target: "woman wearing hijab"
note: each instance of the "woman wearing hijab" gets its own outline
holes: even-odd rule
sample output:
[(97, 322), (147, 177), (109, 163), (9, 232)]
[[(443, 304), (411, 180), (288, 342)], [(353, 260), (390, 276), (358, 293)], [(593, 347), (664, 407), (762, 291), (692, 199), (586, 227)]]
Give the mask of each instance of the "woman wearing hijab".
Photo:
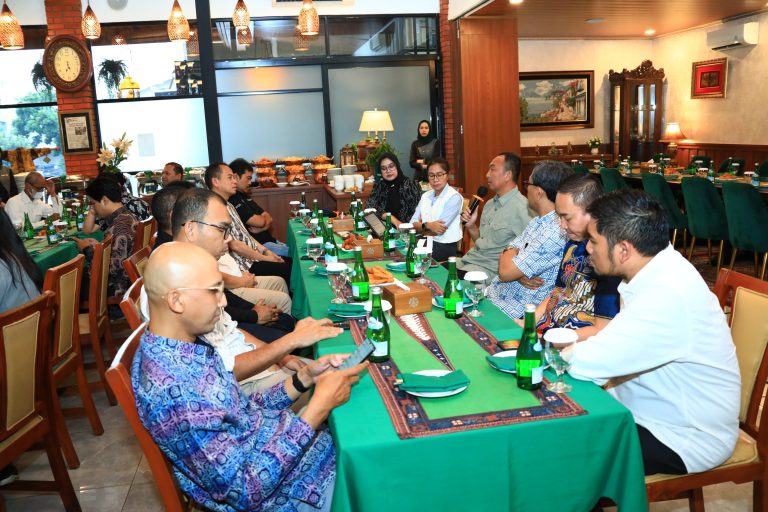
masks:
[(411, 144), (410, 159), (410, 165), (414, 170), (414, 179), (417, 181), (427, 181), (426, 171), (428, 163), (433, 159), (441, 156), (440, 149), (440, 144), (433, 132), (430, 122), (426, 120), (419, 121), (417, 139)]
[(391, 213), (393, 217), (392, 221), (396, 226), (401, 222), (407, 222), (415, 211), (421, 197), (421, 189), (417, 182), (403, 174), (398, 157), (391, 153), (383, 153), (379, 159), (378, 164), (382, 179), (375, 184), (367, 204), (368, 208), (375, 208), (378, 215), (382, 216), (386, 212)]

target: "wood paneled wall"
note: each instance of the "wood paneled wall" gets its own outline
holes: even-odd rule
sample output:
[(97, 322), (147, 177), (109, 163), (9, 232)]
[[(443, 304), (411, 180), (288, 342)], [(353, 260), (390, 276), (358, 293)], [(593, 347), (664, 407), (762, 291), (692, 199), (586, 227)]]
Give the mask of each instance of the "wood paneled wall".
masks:
[(753, 170), (755, 161), (759, 164), (768, 159), (768, 145), (748, 145), (728, 144), (706, 143), (687, 143), (679, 144), (676, 157), (678, 164), (684, 166), (688, 164), (693, 156), (701, 155), (705, 155), (713, 158), (715, 169), (719, 167), (721, 163), (729, 157), (744, 159), (746, 165), (745, 170), (749, 171)]

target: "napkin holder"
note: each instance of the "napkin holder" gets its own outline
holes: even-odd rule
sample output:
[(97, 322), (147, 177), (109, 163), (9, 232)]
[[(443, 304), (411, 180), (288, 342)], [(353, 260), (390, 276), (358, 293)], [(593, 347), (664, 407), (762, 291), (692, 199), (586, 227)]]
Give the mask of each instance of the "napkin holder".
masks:
[(409, 314), (429, 312), (432, 308), (432, 293), (430, 289), (424, 285), (414, 282), (409, 282), (405, 285), (411, 290), (407, 291), (396, 285), (390, 285), (383, 288), (383, 298), (392, 304), (392, 315), (399, 316)]
[(371, 260), (382, 259), (384, 256), (383, 244), (381, 240), (374, 239), (369, 242), (360, 240), (355, 242), (355, 245), (361, 247), (362, 251), (362, 258), (365, 260)]
[(343, 218), (334, 218), (332, 222), (333, 222), (333, 232), (345, 231), (350, 232), (354, 230), (355, 225), (354, 220), (350, 217)]

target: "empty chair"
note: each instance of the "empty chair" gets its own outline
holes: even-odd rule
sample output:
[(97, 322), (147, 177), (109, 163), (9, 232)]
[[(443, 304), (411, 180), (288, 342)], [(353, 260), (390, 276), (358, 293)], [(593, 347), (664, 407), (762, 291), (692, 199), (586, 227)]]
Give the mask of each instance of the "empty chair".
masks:
[(723, 196), (727, 218), (729, 236), (729, 240), (733, 248), (729, 269), (733, 270), (738, 250), (754, 251), (755, 255), (755, 263), (757, 268), (757, 255), (763, 253), (762, 267), (759, 275), (760, 279), (764, 279), (768, 257), (768, 209), (760, 194), (752, 185), (746, 183), (724, 182), (722, 188)]
[(129, 327), (132, 331), (138, 329), (142, 322), (142, 316), (140, 310), (140, 301), (141, 291), (143, 288), (143, 278), (138, 278), (126, 292), (123, 299), (120, 303), (120, 307), (124, 315)]
[(758, 292), (768, 295), (768, 282), (728, 269), (721, 269), (717, 276), (713, 291), (719, 302), (722, 309), (730, 311), (732, 307), (735, 290), (740, 287), (745, 287)]
[(719, 272), (722, 261), (722, 256), (725, 240), (728, 240), (728, 225), (724, 205), (713, 183), (704, 178), (696, 177), (691, 177), (683, 180), (681, 184), (688, 224), (688, 230), (691, 235), (691, 243), (687, 259), (691, 260), (696, 239), (701, 238), (707, 240), (708, 250), (708, 257), (711, 258), (711, 247), (712, 241), (720, 241), (716, 268)]
[(130, 373), (134, 356), (145, 328), (145, 323), (132, 333), (121, 347), (111, 366), (107, 372), (107, 379), (135, 435), (149, 464), (166, 511), (171, 512), (181, 512), (189, 509), (191, 504), (181, 491), (172, 471), (171, 465), (144, 427), (138, 415), (135, 398), (133, 391)]
[[(746, 164), (744, 159), (730, 158), (723, 161), (720, 166), (718, 170), (719, 173), (727, 172), (729, 164), (729, 161), (733, 163), (737, 175), (742, 176), (746, 170), (745, 167)], [(738, 166), (735, 165), (738, 164)]]
[(626, 182), (619, 172), (617, 168), (600, 168), (600, 175), (605, 193), (617, 190), (625, 189), (629, 188)]
[(655, 163), (659, 163), (663, 160), (661, 159), (671, 158), (670, 155), (661, 153), (656, 153), (658, 154), (654, 154), (652, 158)]
[(741, 286), (735, 291), (731, 324), (731, 331), (741, 374), (742, 386), (739, 418), (741, 431), (732, 455), (726, 462), (706, 472), (682, 475), (651, 475), (646, 478), (646, 488), (649, 502), (688, 498), (690, 510), (704, 510), (702, 487), (725, 482), (741, 483), (753, 482), (753, 507), (756, 512), (768, 510), (768, 469), (766, 462), (768, 451), (768, 408), (761, 407), (765, 383), (768, 378), (768, 360), (766, 347), (768, 343), (768, 315), (764, 315), (768, 307), (768, 296)]
[(712, 161), (711, 157), (704, 155), (696, 155), (691, 158), (689, 165), (690, 166), (695, 163), (696, 167), (709, 167)]
[(687, 220), (685, 214), (681, 212), (676, 199), (672, 193), (670, 186), (660, 174), (644, 173), (642, 176), (643, 187), (645, 191), (656, 198), (664, 207), (669, 225), (673, 232), (671, 243), (675, 245), (678, 230), (687, 230)]
[(573, 166), (573, 169), (574, 173), (585, 174), (589, 174), (589, 170), (585, 165), (581, 164), (576, 164), (578, 165)]
[(122, 264), (132, 284), (143, 275), (143, 270), (149, 258), (151, 247), (148, 245), (136, 251), (128, 258), (122, 261)]
[(56, 294), (54, 303), (56, 314), (54, 324), (50, 365), (51, 373), (51, 394), (53, 418), (58, 438), (69, 467), (73, 469), (79, 467), (80, 462), (68, 431), (58, 394), (58, 386), (70, 377), (74, 375), (83, 406), (82, 411), (86, 414), (94, 434), (101, 435), (104, 431), (89, 388), (81, 352), (78, 312), (78, 304), (85, 257), (81, 254), (68, 262), (50, 269), (46, 273), (43, 288)]
[(768, 160), (766, 160), (762, 162), (758, 168), (758, 173), (759, 177), (764, 178), (768, 178)]
[[(54, 481), (16, 481), (0, 487), (0, 495), (6, 492), (55, 492), (59, 494), (67, 512), (73, 512), (81, 510), (50, 421), (50, 408), (48, 370), (50, 343), (50, 319), (53, 302), (53, 293), (46, 291), (39, 297), (23, 305), (0, 314), (0, 467), (5, 467), (36, 444), (42, 442), (48, 457)], [(5, 509), (0, 497), (0, 511)]]

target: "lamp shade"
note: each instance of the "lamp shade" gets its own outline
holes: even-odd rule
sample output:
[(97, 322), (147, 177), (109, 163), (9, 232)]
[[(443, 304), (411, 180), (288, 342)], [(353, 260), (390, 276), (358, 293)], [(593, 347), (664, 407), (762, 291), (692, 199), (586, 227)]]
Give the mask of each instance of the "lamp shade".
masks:
[(239, 29), (248, 27), (250, 23), (250, 15), (246, 5), (243, 0), (238, 0), (235, 7), (233, 14), (232, 21), (236, 29)]
[(302, 35), (309, 36), (318, 35), (320, 30), (320, 22), (318, 13), (313, 4), (312, 0), (304, 0), (299, 14), (298, 23)]
[(301, 30), (298, 25), (295, 27), (294, 34), (293, 43), (294, 47), (294, 51), (299, 52), (304, 52), (310, 50), (310, 38), (301, 34)]
[(119, 33), (117, 33), (113, 35), (112, 40), (111, 40), (113, 45), (124, 45), (126, 44), (126, 40), (125, 36)]
[(184, 15), (180, 6), (178, 0), (175, 0), (168, 20), (167, 28), (168, 36), (171, 41), (181, 40), (182, 41), (187, 41), (190, 36), (190, 32), (188, 20)]
[(198, 36), (196, 31), (190, 29), (190, 36), (187, 42), (187, 57), (195, 56), (199, 56), (199, 41)]
[(664, 131), (660, 140), (662, 142), (675, 142), (683, 140), (687, 138), (681, 130), (678, 122), (667, 122)]
[(82, 33), (85, 38), (94, 40), (99, 38), (101, 34), (101, 26), (99, 21), (89, 3), (88, 3), (81, 21), (81, 27)]
[(363, 113), (359, 129), (360, 132), (394, 131), (393, 125), (388, 111), (384, 110), (381, 111), (377, 110), (368, 110)]
[(13, 50), (22, 49), (24, 46), (24, 39), (23, 32), (17, 19), (4, 1), (0, 15), (0, 44), (4, 49)]
[(237, 43), (241, 45), (247, 46), (252, 43), (252, 35), (249, 27), (247, 26), (237, 30)]

